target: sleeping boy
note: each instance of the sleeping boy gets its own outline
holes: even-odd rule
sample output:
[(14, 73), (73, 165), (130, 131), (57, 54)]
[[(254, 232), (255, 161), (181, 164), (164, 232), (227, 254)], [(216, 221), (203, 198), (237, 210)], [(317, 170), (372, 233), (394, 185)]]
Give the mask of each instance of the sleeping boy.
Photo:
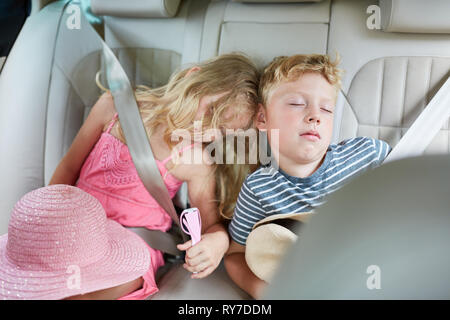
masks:
[[(336, 61), (332, 62), (327, 55), (310, 54), (275, 58), (265, 69), (261, 77), (259, 92), (261, 103), (255, 120), (257, 129), (267, 132), (269, 145), (279, 169), (267, 172), (267, 168), (261, 167), (247, 177), (241, 189), (229, 230), (232, 240), (225, 258), (225, 266), (230, 277), (241, 288), (255, 298), (259, 298), (266, 284), (251, 271), (245, 260), (245, 247), (247, 238), (256, 222), (274, 214), (311, 212), (316, 207), (324, 203), (325, 196), (337, 190), (353, 178), (367, 170), (379, 166), (391, 150), (387, 142), (367, 137), (359, 137), (342, 141), (338, 144), (331, 144), (335, 106), (338, 92), (340, 88), (340, 70)], [(278, 139), (271, 139), (271, 130), (278, 130)]]

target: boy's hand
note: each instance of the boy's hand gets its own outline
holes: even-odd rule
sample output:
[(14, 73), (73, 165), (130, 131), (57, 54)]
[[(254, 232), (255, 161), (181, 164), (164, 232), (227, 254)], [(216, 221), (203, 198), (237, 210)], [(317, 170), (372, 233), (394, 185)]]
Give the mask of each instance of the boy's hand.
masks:
[(192, 241), (190, 240), (182, 244), (177, 245), (178, 249), (186, 252), (185, 264), (182, 266), (187, 270), (193, 273), (191, 277), (193, 279), (200, 279), (205, 277), (212, 273), (216, 269), (225, 253), (228, 249), (228, 241), (224, 242), (223, 237), (219, 232), (215, 232), (211, 233), (202, 234), (201, 241), (191, 247)]

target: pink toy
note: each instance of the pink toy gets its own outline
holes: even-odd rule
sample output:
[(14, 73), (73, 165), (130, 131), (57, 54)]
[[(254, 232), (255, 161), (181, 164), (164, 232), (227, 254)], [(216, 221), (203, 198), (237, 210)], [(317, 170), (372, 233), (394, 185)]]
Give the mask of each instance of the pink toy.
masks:
[(196, 208), (188, 208), (190, 209), (185, 209), (182, 213), (180, 217), (180, 222), (182, 230), (187, 234), (191, 236), (192, 246), (199, 242), (201, 239), (201, 219), (199, 210)]

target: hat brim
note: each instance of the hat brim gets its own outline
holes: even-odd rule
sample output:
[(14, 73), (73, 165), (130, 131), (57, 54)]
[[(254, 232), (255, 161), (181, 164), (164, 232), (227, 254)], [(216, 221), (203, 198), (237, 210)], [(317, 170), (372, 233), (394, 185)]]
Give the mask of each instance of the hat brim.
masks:
[[(109, 246), (105, 255), (98, 261), (86, 266), (68, 265), (65, 270), (49, 271), (32, 270), (17, 266), (9, 260), (6, 254), (7, 234), (0, 237), (0, 299), (25, 299), (56, 300), (117, 286), (134, 280), (144, 275), (149, 270), (151, 257), (148, 247), (140, 237), (125, 228), (115, 221), (108, 219), (106, 225)], [(76, 276), (80, 277), (72, 281)]]
[(265, 224), (272, 221), (280, 219), (293, 219), (302, 222), (307, 222), (314, 213), (314, 212), (310, 211), (312, 212), (291, 213), (287, 213), (277, 214), (271, 215), (257, 222), (253, 227), (253, 229), (254, 229), (263, 224)]
[(284, 255), (293, 243), (297, 240), (298, 236), (288, 229), (273, 223), (268, 223), (253, 230), (248, 236), (246, 245), (245, 258), (248, 266), (253, 273), (261, 279), (269, 283), (274, 273), (278, 267)]

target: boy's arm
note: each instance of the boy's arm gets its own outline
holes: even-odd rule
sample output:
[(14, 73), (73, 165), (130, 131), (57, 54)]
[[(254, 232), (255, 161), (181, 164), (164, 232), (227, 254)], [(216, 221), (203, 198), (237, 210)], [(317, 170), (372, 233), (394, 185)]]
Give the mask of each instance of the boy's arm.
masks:
[[(363, 157), (367, 160), (364, 161), (359, 164), (363, 165), (370, 161), (370, 168), (375, 168), (381, 165), (392, 149), (388, 143), (382, 140), (377, 139), (370, 137), (364, 136), (359, 137), (346, 139), (337, 144), (342, 148), (359, 148), (357, 149), (363, 153), (358, 152), (360, 159)], [(354, 152), (347, 152), (347, 156), (352, 156), (353, 158)], [(370, 157), (365, 157), (369, 154), (370, 152)]]
[(245, 291), (254, 298), (257, 299), (261, 298), (261, 294), (267, 283), (259, 278), (251, 271), (246, 262), (245, 257), (245, 246), (239, 244), (231, 239), (231, 243), (229, 249), (224, 258), (225, 266), (227, 272), (230, 277), (239, 287)]
[(382, 140), (374, 139), (375, 148), (377, 152), (378, 156), (377, 166), (378, 165), (379, 166), (383, 163), (385, 159), (392, 150), (392, 147), (386, 142)]
[(231, 279), (242, 289), (256, 299), (260, 298), (263, 290), (267, 283), (259, 278), (252, 272), (248, 266), (245, 258), (246, 242), (248, 235), (251, 231), (254, 224), (257, 220), (261, 220), (265, 213), (261, 205), (257, 196), (249, 185), (249, 178), (248, 176), (240, 190), (233, 217), (228, 229), (231, 239), (230, 246), (224, 258), (225, 267)]

